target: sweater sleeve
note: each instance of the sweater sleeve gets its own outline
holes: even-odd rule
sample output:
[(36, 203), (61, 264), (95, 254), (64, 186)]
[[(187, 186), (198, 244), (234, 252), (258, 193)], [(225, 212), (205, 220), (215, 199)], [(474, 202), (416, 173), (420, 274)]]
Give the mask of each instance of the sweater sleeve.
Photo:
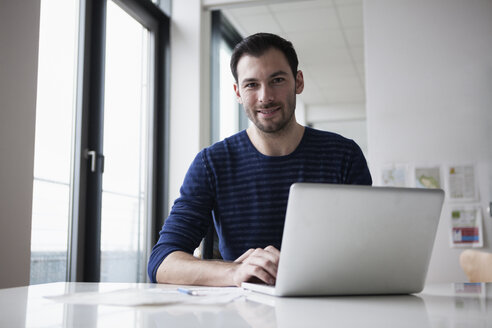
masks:
[(179, 197), (174, 203), (169, 216), (165, 221), (161, 231), (159, 240), (153, 248), (148, 263), (148, 274), (152, 282), (156, 282), (156, 273), (158, 268), (166, 256), (175, 251), (183, 251), (192, 254), (194, 250), (198, 247), (202, 239), (205, 235), (212, 220), (212, 211), (215, 197), (212, 188), (206, 166), (205, 161), (204, 151), (201, 151), (195, 158), (188, 170), (181, 188)]
[(368, 168), (366, 160), (359, 146), (352, 140), (352, 150), (349, 162), (348, 163), (348, 168), (345, 180), (346, 184), (368, 185), (372, 185), (372, 180), (370, 172)]

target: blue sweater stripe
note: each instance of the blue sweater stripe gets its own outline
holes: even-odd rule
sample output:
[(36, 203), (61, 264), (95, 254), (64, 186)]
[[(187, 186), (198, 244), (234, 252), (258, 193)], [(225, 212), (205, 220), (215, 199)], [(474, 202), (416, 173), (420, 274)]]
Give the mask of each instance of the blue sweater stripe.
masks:
[(274, 246), (280, 250), (287, 201), (290, 185), (295, 182), (310, 182), (371, 185), (372, 181), (365, 159), (359, 147), (352, 141), (333, 133), (316, 130), (306, 127), (304, 135), (299, 145), (294, 152), (286, 156), (271, 157), (259, 153), (251, 143), (245, 130), (201, 151), (190, 166), (180, 191), (180, 196), (176, 201), (161, 231), (159, 240), (152, 250), (148, 265), (149, 276), (154, 283), (157, 269), (164, 258), (173, 251), (179, 250), (192, 253), (205, 235), (210, 224), (214, 224), (219, 237), (219, 247), (222, 257), (226, 260), (234, 260), (250, 248)]

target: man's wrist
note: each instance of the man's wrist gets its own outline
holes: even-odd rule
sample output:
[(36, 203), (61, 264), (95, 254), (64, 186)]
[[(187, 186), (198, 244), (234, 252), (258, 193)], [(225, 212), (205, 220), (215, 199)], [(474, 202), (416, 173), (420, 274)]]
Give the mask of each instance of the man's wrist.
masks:
[(236, 282), (235, 276), (238, 268), (240, 264), (239, 263), (229, 262), (225, 262), (226, 266), (224, 273), (224, 279), (223, 283), (226, 285), (231, 286), (238, 286), (238, 282)]

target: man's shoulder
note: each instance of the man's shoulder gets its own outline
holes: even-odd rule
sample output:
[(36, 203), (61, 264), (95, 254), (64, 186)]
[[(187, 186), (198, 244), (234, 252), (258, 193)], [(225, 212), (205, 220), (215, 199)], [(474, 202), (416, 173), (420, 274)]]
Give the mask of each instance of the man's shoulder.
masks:
[(209, 163), (214, 163), (213, 166), (222, 166), (221, 163), (225, 165), (242, 159), (251, 155), (251, 145), (246, 133), (245, 130), (243, 130), (208, 147), (202, 150), (202, 156), (205, 161)]
[(234, 151), (243, 148), (247, 146), (247, 135), (245, 129), (239, 132), (213, 144), (210, 146), (204, 149), (204, 151), (210, 154), (220, 153)]
[(326, 143), (326, 142), (339, 144), (342, 145), (353, 145), (354, 141), (339, 134), (333, 132), (320, 130), (309, 127), (306, 127), (306, 134), (310, 142), (317, 142)]

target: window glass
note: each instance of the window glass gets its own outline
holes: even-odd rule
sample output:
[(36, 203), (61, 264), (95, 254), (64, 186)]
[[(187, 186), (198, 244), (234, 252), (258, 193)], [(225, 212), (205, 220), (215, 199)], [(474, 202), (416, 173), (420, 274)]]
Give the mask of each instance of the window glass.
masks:
[(232, 53), (232, 49), (222, 40), (219, 53), (220, 59), (220, 134), (220, 140), (230, 136), (238, 132), (240, 127), (239, 122), (239, 110), (240, 110), (233, 87), (234, 81), (229, 64)]
[(78, 21), (78, 8), (79, 4), (77, 0), (41, 0), (37, 96), (34, 173), (31, 245), (31, 266), (30, 283), (35, 284), (56, 281), (64, 281), (66, 277), (69, 212), (70, 178), (72, 151), (72, 130), (74, 109), (75, 81)]
[(147, 192), (148, 141), (149, 107), (149, 58), (149, 31), (112, 1), (108, 1), (107, 6), (104, 121), (104, 148), (105, 163), (104, 167), (101, 222), (101, 281), (143, 281), (145, 277), (145, 268), (146, 258), (144, 254)]

